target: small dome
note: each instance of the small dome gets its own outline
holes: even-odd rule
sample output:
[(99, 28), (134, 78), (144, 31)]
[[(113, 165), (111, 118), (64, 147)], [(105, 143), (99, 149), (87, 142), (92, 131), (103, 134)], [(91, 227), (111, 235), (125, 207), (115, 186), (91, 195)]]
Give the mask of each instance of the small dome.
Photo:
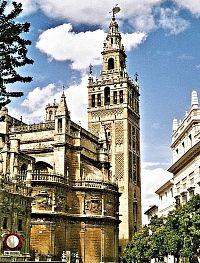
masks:
[(84, 179), (87, 180), (102, 181), (103, 179), (101, 170), (93, 166), (88, 164), (82, 163), (82, 167)]

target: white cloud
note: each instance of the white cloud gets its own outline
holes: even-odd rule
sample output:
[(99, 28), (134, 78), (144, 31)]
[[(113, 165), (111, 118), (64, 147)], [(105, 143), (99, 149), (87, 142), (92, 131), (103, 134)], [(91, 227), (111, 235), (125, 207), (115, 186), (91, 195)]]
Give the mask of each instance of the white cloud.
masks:
[[(28, 15), (39, 9), (47, 16), (74, 24), (83, 24), (107, 26), (112, 15), (109, 13), (116, 4), (115, 0), (106, 1), (108, 0), (99, 1), (99, 0), (88, 1), (76, 0), (72, 1), (54, 0), (16, 0), (17, 2), (21, 2), (23, 5), (23, 11), (24, 15)], [(118, 3), (121, 9), (120, 13), (117, 14), (121, 24), (126, 23), (136, 31), (149, 32), (161, 26), (162, 28), (170, 30), (170, 34), (177, 34), (186, 28), (187, 22), (181, 17), (174, 19), (167, 18), (167, 25), (161, 25), (164, 23), (163, 18), (160, 24), (157, 18), (158, 13), (163, 12), (162, 4), (166, 1), (160, 0), (119, 0)], [(174, 2), (179, 9), (185, 9), (197, 16), (200, 16), (200, 6), (198, 0), (172, 0), (168, 2), (168, 6), (172, 14), (174, 11)]]
[[(76, 24), (81, 24), (85, 23), (87, 24), (107, 26), (111, 18), (111, 14), (109, 13), (116, 4), (116, 0), (109, 0), (111, 1), (104, 0), (100, 1), (98, 0), (88, 1), (76, 0), (72, 1), (54, 0), (17, 0), (18, 2), (22, 2), (24, 10), (25, 15), (29, 14), (39, 9), (43, 11), (47, 16), (61, 20), (61, 19)], [(148, 32), (155, 27), (154, 9), (160, 6), (163, 0), (120, 0), (117, 2), (122, 10), (117, 15), (121, 22), (125, 21), (137, 31), (143, 31)]]
[(160, 27), (169, 31), (169, 34), (179, 34), (179, 33), (184, 31), (189, 25), (189, 22), (179, 16), (179, 12), (177, 11), (179, 10), (166, 8), (167, 9), (161, 8), (160, 11), (160, 18), (159, 23)]
[(36, 47), (41, 51), (45, 53), (51, 58), (62, 61), (65, 60), (69, 60), (73, 63), (71, 65), (73, 69), (77, 69), (80, 70), (88, 67), (90, 63), (94, 65), (100, 64), (100, 57), (104, 39), (106, 34), (101, 30), (82, 32), (78, 33), (72, 32), (72, 28), (71, 24), (64, 24), (53, 28), (49, 29), (43, 32), (39, 37)]
[[(60, 60), (67, 60), (71, 61), (71, 66), (73, 69), (82, 70), (88, 68), (89, 64), (95, 65), (99, 65), (101, 62), (101, 53), (103, 45), (106, 35), (103, 30), (89, 31), (77, 33), (73, 32), (71, 24), (64, 24), (53, 28), (49, 29), (43, 32), (39, 37), (36, 47), (41, 51), (47, 54), (51, 59)], [(125, 47), (128, 51), (135, 47), (145, 40), (146, 36), (144, 33), (138, 32), (139, 33), (126, 34), (122, 35), (123, 41)]]
[[(152, 169), (150, 169), (142, 168), (141, 172), (142, 192), (142, 209), (143, 219), (143, 223), (146, 223), (146, 217), (144, 214), (145, 211), (152, 205), (154, 205), (158, 203), (158, 197), (155, 193), (156, 190), (166, 182), (170, 179), (172, 178), (172, 174), (167, 171), (160, 168)], [(144, 165), (141, 166), (144, 167)]]
[(200, 16), (200, 4), (198, 0), (174, 0), (174, 1), (180, 8), (184, 8), (188, 10), (193, 14), (197, 16)]
[[(59, 103), (62, 91), (62, 85), (49, 84), (45, 87), (37, 87), (30, 92), (29, 92), (27, 96), (22, 103), (20, 107), (14, 108), (12, 107), (9, 111), (10, 114), (15, 117), (22, 116), (24, 122), (29, 123), (30, 120), (33, 124), (44, 120), (45, 116), (45, 108), (48, 103), (53, 103), (55, 98)], [(82, 126), (86, 128), (87, 126), (87, 91), (88, 75), (83, 75), (80, 83), (76, 85), (75, 84), (70, 86), (65, 90), (65, 94), (68, 108), (71, 113), (71, 120), (77, 123), (80, 121)]]

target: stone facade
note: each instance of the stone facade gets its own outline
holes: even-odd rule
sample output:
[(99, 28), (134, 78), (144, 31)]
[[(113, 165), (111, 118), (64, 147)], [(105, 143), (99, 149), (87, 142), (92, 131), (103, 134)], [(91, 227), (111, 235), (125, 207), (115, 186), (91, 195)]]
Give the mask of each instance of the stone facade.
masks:
[(121, 36), (114, 14), (112, 20), (109, 26), (109, 31), (105, 40), (102, 53), (103, 61), (101, 76), (100, 80), (96, 80), (90, 75), (88, 86), (88, 124), (89, 130), (97, 136), (99, 136), (99, 132), (103, 130), (106, 132), (106, 138), (109, 149), (109, 160), (111, 163), (111, 179), (118, 181), (119, 189), (122, 194), (120, 198), (120, 218), (121, 220), (119, 236), (120, 240), (120, 246), (123, 248), (131, 238), (134, 232), (141, 227), (141, 191), (140, 168), (140, 126), (139, 103), (139, 87), (136, 81), (131, 80), (126, 71), (126, 56), (124, 47), (121, 41)]
[[(117, 262), (118, 256), (119, 211), (119, 193), (117, 184), (110, 175), (110, 163), (108, 159), (108, 153), (105, 135), (102, 131), (100, 139), (73, 122), (70, 118), (69, 112), (66, 103), (65, 95), (63, 93), (59, 104), (55, 102), (46, 106), (46, 119), (44, 123), (28, 125), (13, 118), (8, 114), (7, 110), (3, 109), (0, 115), (4, 116), (4, 121), (0, 123), (1, 133), (1, 141), (2, 173), (7, 174), (21, 183), (28, 182), (32, 189), (32, 205), (30, 243), (31, 251), (43, 256), (48, 255), (54, 258), (60, 259), (63, 251), (69, 251), (78, 254), (83, 262)], [(12, 219), (16, 220), (16, 215), (13, 215)], [(25, 205), (21, 204), (22, 209)]]
[(29, 182), (21, 182), (15, 177), (15, 173), (11, 178), (8, 174), (2, 173), (2, 164), (3, 162), (2, 155), (0, 155), (1, 158), (0, 163), (0, 262), (6, 262), (10, 261), (13, 256), (17, 256), (18, 260), (24, 261), (30, 258), (30, 241), (31, 219), (31, 187)]

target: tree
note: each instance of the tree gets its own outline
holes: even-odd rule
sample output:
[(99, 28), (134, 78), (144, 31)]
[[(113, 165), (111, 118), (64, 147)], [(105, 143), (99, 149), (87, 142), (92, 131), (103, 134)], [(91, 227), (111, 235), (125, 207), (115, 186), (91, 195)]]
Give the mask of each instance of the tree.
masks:
[(158, 218), (157, 216), (152, 217), (149, 225), (145, 227), (135, 234), (125, 250), (124, 254), (124, 258), (129, 262), (145, 262), (153, 258), (159, 260), (163, 257), (169, 255), (173, 255), (175, 262), (178, 262), (180, 257), (187, 257), (191, 261), (200, 245), (200, 195), (195, 195), (184, 205), (175, 210), (170, 212), (166, 217), (162, 217)]
[(9, 97), (19, 97), (23, 95), (23, 92), (9, 92), (5, 89), (7, 84), (11, 84), (17, 82), (24, 82), (24, 83), (32, 81), (32, 78), (28, 76), (22, 76), (17, 72), (17, 68), (24, 66), (28, 64), (33, 64), (33, 60), (28, 58), (27, 55), (28, 50), (27, 46), (31, 44), (30, 40), (23, 39), (20, 35), (29, 32), (30, 23), (18, 23), (14, 21), (19, 15), (22, 11), (22, 4), (14, 2), (12, 3), (13, 7), (12, 11), (10, 13), (6, 14), (5, 10), (7, 5), (7, 1), (3, 1), (0, 5), (0, 108), (10, 102)]

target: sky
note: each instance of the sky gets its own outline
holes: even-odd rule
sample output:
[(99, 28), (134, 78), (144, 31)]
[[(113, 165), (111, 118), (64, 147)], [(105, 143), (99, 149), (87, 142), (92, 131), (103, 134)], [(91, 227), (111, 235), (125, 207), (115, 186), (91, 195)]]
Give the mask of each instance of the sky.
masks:
[(64, 85), (66, 98), (72, 120), (87, 128), (87, 86), (89, 70), (89, 64), (93, 65), (93, 76), (99, 79), (101, 68), (101, 52), (111, 18), (111, 10), (117, 3), (121, 10), (116, 16), (122, 35), (122, 42), (125, 46), (127, 57), (127, 71), (130, 77), (134, 78), (135, 72), (139, 74), (138, 81), (140, 88), (141, 145), (142, 167), (142, 203), (143, 211), (147, 210), (149, 206), (155, 204), (157, 197), (154, 192), (172, 176), (166, 171), (172, 165), (172, 153), (170, 148), (173, 118), (183, 119), (186, 111), (190, 109), (191, 90), (199, 91), (200, 83), (200, 0), (121, 0), (100, 0), (19, 0), (23, 5), (23, 12), (18, 21), (31, 23), (30, 32), (24, 36), (31, 40), (32, 44), (29, 48), (28, 56), (34, 60), (34, 64), (19, 70), (21, 74), (33, 76), (33, 81), (28, 84), (17, 84), (10, 86), (10, 90), (24, 91), (24, 97), (13, 99), (8, 112), (18, 118), (22, 117), (25, 122), (32, 123), (44, 120), (44, 110), (47, 103), (52, 103), (55, 97), (58, 102)]

